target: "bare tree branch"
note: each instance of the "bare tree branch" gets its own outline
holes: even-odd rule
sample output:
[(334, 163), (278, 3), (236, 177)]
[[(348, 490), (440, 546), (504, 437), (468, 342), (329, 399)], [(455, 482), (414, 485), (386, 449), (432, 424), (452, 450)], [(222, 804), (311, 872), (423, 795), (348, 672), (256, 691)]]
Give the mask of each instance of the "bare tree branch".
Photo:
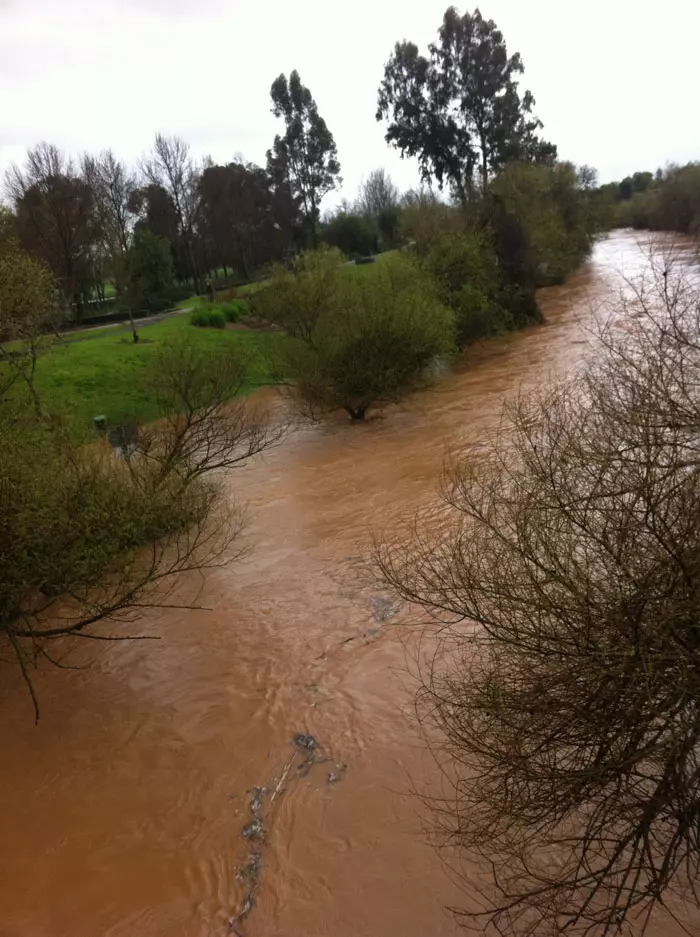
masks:
[(609, 318), (601, 324), (593, 357), (579, 376), (510, 403), (492, 440), (469, 451), (445, 472), (441, 503), (418, 521), (408, 542), (379, 542), (376, 553), (383, 576), (406, 600), (427, 611), (436, 624), (437, 649), (423, 669), (419, 710), (451, 779), (451, 796), (434, 803), (440, 840), (461, 855), (470, 890), (483, 896), (483, 913), (459, 912), (463, 922), (481, 932), (488, 923), (498, 933), (639, 934), (655, 906), (664, 907), (675, 890), (694, 891), (700, 867), (700, 295), (697, 276), (670, 254), (653, 253), (644, 279), (626, 282)]

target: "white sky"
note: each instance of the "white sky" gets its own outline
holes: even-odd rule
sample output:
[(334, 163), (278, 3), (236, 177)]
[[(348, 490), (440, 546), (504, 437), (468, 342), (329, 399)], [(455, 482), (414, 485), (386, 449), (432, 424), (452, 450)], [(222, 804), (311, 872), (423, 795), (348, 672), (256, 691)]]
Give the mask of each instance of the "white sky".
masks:
[[(210, 153), (219, 162), (238, 154), (261, 164), (280, 124), (270, 113), (269, 88), (276, 75), (298, 68), (336, 139), (344, 178), (342, 195), (352, 198), (364, 174), (383, 165), (403, 190), (417, 182), (416, 166), (385, 146), (383, 126), (375, 122), (376, 92), (395, 41), (407, 38), (424, 47), (434, 38), (448, 0), (196, 0), (0, 0), (0, 174), (30, 146), (44, 139), (73, 153), (110, 147), (132, 163), (148, 148), (156, 130), (185, 137), (197, 157)], [(560, 0), (482, 0), (482, 13), (495, 20), (507, 39), (509, 52), (520, 51), (526, 70), (522, 86), (533, 90), (546, 137), (558, 145), (561, 157), (597, 166), (602, 181), (618, 179), (632, 171), (700, 158), (700, 122), (697, 118), (697, 37), (700, 31), (700, 4), (695, 0), (666, 0), (661, 6), (638, 0), (591, 0), (579, 4)]]

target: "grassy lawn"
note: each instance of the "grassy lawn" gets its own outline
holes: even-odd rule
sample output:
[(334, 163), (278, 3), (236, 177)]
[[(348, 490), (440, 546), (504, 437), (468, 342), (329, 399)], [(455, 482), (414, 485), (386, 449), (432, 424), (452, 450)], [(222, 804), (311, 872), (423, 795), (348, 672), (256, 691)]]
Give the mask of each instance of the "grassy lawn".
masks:
[(94, 415), (105, 414), (109, 425), (126, 422), (145, 422), (157, 416), (155, 405), (148, 392), (149, 363), (157, 349), (169, 338), (184, 333), (191, 342), (202, 348), (213, 348), (223, 342), (242, 347), (250, 357), (249, 391), (270, 381), (265, 353), (274, 339), (270, 334), (244, 331), (200, 329), (190, 325), (189, 316), (185, 314), (139, 328), (140, 342), (135, 346), (128, 331), (115, 334), (110, 331), (93, 333), (88, 340), (59, 343), (42, 355), (37, 366), (36, 383), (40, 396), (53, 408), (69, 412), (80, 424), (89, 425)]

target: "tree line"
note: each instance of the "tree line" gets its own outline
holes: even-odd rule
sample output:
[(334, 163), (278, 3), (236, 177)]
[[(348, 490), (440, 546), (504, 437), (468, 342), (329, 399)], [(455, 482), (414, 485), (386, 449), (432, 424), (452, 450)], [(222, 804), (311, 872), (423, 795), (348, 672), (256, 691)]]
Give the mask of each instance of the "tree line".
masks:
[(177, 283), (187, 292), (200, 292), (216, 269), (223, 275), (249, 279), (260, 267), (296, 249), (315, 244), (322, 197), (338, 184), (340, 168), (333, 139), (308, 88), (304, 87), (297, 72), (276, 79), (271, 90), (273, 112), (284, 120), (284, 133), (275, 137), (264, 168), (241, 160), (217, 166), (210, 157), (196, 162), (185, 139), (157, 133), (151, 150), (133, 171), (110, 150), (73, 159), (52, 144), (42, 143), (30, 149), (22, 166), (13, 165), (4, 180), (12, 209), (3, 209), (2, 226), (11, 230), (22, 248), (50, 267), (65, 303), (73, 308), (79, 318), (92, 298), (105, 299), (105, 285), (112, 282), (123, 305), (156, 309), (173, 302)]
[(606, 227), (628, 227), (658, 231), (675, 231), (690, 235), (697, 235), (700, 230), (700, 162), (691, 162), (681, 166), (670, 164), (663, 169), (659, 168), (653, 173), (649, 171), (638, 171), (619, 182), (613, 182), (599, 187), (595, 194), (600, 210), (601, 217)]
[[(283, 123), (283, 132), (275, 136), (264, 167), (240, 160), (217, 166), (209, 157), (197, 163), (183, 138), (156, 134), (153, 146), (134, 172), (110, 150), (73, 159), (49, 143), (30, 148), (23, 166), (12, 166), (6, 177), (6, 191), (12, 203), (12, 223), (21, 246), (50, 267), (65, 300), (80, 318), (90, 301), (107, 299), (107, 284), (112, 284), (123, 306), (154, 309), (171, 303), (179, 285), (200, 293), (213, 276), (250, 279), (261, 267), (319, 243), (322, 199), (342, 182), (336, 143), (310, 91), (295, 70), (274, 80), (270, 91), (272, 111)], [(386, 141), (405, 155), (418, 157), (423, 182), (445, 187), (463, 206), (485, 189), (490, 179), (510, 161), (553, 162), (557, 149), (537, 136), (542, 123), (532, 115), (533, 95), (517, 90), (523, 64), (518, 54), (508, 56), (503, 34), (477, 11), (460, 16), (452, 7), (445, 14), (438, 40), (424, 57), (412, 43), (399, 43), (387, 64), (379, 92), (378, 120), (387, 120)], [(327, 224), (328, 242), (355, 254), (395, 244), (398, 194), (380, 176), (369, 179), (363, 195), (364, 211), (341, 212)]]

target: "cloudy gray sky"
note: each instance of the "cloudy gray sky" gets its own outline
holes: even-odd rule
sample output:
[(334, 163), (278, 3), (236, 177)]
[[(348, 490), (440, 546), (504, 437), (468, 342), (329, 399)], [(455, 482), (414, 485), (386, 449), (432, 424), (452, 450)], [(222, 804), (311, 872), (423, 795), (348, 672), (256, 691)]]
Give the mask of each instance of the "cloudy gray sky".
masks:
[[(384, 165), (403, 189), (417, 182), (416, 166), (385, 146), (382, 126), (374, 120), (377, 87), (394, 42), (407, 37), (423, 47), (434, 38), (447, 2), (441, 0), (356, 0), (350, 3), (313, 0), (0, 0), (0, 171), (23, 156), (25, 148), (45, 139), (75, 153), (110, 146), (131, 162), (148, 148), (155, 130), (185, 136), (197, 157), (208, 153), (221, 162), (237, 154), (261, 163), (279, 125), (269, 110), (269, 86), (278, 73), (296, 68), (312, 91), (337, 143), (345, 181), (342, 194), (352, 198), (364, 173)], [(631, 171), (700, 158), (700, 123), (697, 119), (697, 37), (700, 30), (700, 4), (691, 0), (668, 0), (653, 7), (637, 0), (590, 0), (585, 4), (554, 0), (482, 0), (482, 13), (498, 22), (511, 52), (520, 51), (526, 67), (524, 85), (533, 91), (547, 137), (558, 144), (560, 156), (596, 166), (603, 181), (619, 178)]]

